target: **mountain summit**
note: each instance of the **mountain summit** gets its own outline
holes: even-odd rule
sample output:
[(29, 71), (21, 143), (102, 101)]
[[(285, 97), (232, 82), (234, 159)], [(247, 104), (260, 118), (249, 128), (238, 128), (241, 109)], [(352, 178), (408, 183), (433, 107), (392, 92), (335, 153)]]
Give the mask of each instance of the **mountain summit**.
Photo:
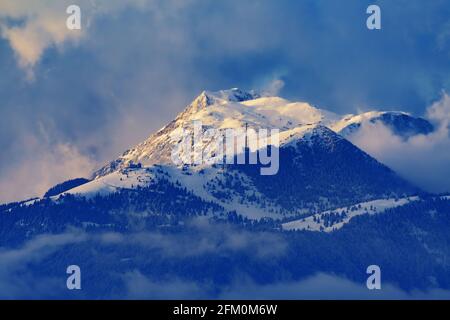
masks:
[[(235, 212), (239, 215), (250, 219), (271, 218), (280, 219), (285, 217), (311, 213), (383, 198), (403, 197), (413, 195), (420, 191), (388, 168), (352, 144), (337, 132), (355, 123), (352, 118), (343, 117), (303, 102), (292, 102), (279, 97), (265, 97), (235, 88), (216, 92), (203, 92), (188, 105), (176, 118), (143, 142), (127, 151), (120, 157), (95, 172), (91, 181), (64, 193), (85, 196), (104, 195), (123, 190), (142, 188), (165, 181), (191, 193), (204, 201), (218, 205), (226, 212)], [(277, 145), (272, 144), (272, 153), (277, 152), (276, 174), (269, 176), (261, 176), (262, 166), (248, 163), (198, 164), (174, 163), (171, 152), (183, 142), (183, 132), (195, 122), (200, 123), (199, 132), (205, 135), (191, 147), (203, 154), (215, 153), (214, 140), (207, 137), (206, 131), (213, 129), (220, 133), (229, 129), (244, 130), (247, 144), (247, 130), (276, 129), (280, 131)], [(251, 154), (241, 154), (246, 160)]]
[(195, 113), (211, 105), (224, 103), (231, 102), (241, 102), (255, 99), (260, 97), (260, 95), (254, 92), (247, 92), (242, 90), (238, 88), (232, 88), (232, 89), (216, 91), (217, 92), (208, 91), (204, 91), (196, 98), (192, 102), (187, 109), (190, 113)]
[[(125, 152), (118, 158), (95, 172), (91, 180), (75, 184), (71, 181), (56, 186), (47, 196), (57, 201), (61, 195), (92, 198), (130, 191), (139, 193), (146, 188), (170, 188), (175, 194), (188, 192), (183, 199), (198, 203), (194, 206), (206, 210), (205, 203), (212, 204), (220, 208), (211, 216), (228, 216), (231, 212), (247, 219), (287, 219), (381, 199), (403, 198), (418, 194), (420, 190), (400, 177), (393, 171), (354, 145), (339, 133), (350, 129), (355, 130), (364, 125), (364, 121), (385, 121), (387, 113), (376, 113), (360, 116), (342, 116), (315, 107), (305, 102), (292, 102), (279, 97), (265, 97), (235, 88), (216, 92), (203, 92), (172, 121), (141, 143)], [(183, 134), (194, 123), (199, 124), (198, 131), (203, 135), (194, 145), (190, 142), (187, 146), (209, 156), (215, 153), (214, 140), (205, 133), (213, 128), (215, 133), (223, 133), (230, 129), (241, 130), (245, 136), (245, 148), (239, 150), (232, 162), (178, 163), (173, 162), (173, 150), (183, 144)], [(273, 175), (262, 175), (264, 165), (260, 162), (248, 163), (255, 150), (246, 145), (252, 141), (247, 135), (250, 130), (278, 130), (278, 140), (275, 144), (271, 139), (267, 150), (273, 157)], [(414, 123), (415, 119), (402, 113), (402, 123)], [(157, 201), (167, 201), (162, 207), (174, 206), (170, 198)], [(389, 125), (396, 125), (397, 121), (391, 121)], [(56, 196), (54, 190), (59, 190), (60, 194)], [(244, 162), (235, 161), (240, 157)], [(261, 159), (259, 153), (255, 159)]]
[[(262, 96), (254, 92), (247, 92), (237, 88), (214, 92), (204, 91), (189, 104), (176, 118), (143, 142), (125, 152), (117, 159), (107, 164), (95, 172), (92, 177), (94, 179), (124, 168), (132, 164), (140, 163), (144, 166), (156, 164), (172, 165), (171, 152), (179, 141), (180, 132), (195, 121), (201, 122), (204, 129), (214, 128), (220, 130), (250, 128), (257, 130), (262, 129), (279, 129), (282, 137), (286, 137), (305, 126), (318, 125), (325, 126), (345, 137), (351, 136), (367, 123), (380, 123), (391, 129), (394, 133), (406, 138), (416, 134), (427, 134), (433, 130), (432, 124), (423, 119), (415, 118), (408, 114), (395, 112), (372, 112), (359, 115), (353, 115), (341, 116), (332, 112), (317, 108), (305, 102), (292, 102), (279, 97)], [(197, 147), (203, 150), (209, 146), (208, 140)]]

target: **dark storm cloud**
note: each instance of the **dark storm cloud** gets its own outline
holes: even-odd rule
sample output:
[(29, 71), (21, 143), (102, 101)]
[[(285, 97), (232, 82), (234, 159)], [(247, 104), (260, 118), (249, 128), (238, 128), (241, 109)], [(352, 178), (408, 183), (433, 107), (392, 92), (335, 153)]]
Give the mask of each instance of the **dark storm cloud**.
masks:
[[(62, 22), (61, 29), (52, 27), (66, 18), (62, 3), (7, 0), (1, 6), (0, 21), (2, 38), (0, 42), (0, 134), (0, 201), (14, 200), (44, 192), (50, 185), (75, 176), (88, 175), (91, 169), (115, 156), (131, 145), (138, 142), (170, 120), (203, 89), (213, 90), (231, 87), (256, 88), (270, 88), (273, 81), (282, 80), (285, 85), (279, 94), (288, 98), (302, 100), (342, 113), (371, 108), (401, 109), (420, 115), (431, 102), (438, 99), (443, 89), (449, 91), (450, 7), (446, 1), (336, 1), (332, 0), (274, 1), (217, 1), (195, 0), (147, 1), (141, 0), (119, 1), (80, 1), (85, 24), (81, 36), (70, 35)], [(369, 31), (365, 26), (367, 5), (378, 3), (382, 9), (382, 31)], [(59, 162), (59, 169), (52, 171), (52, 165)]]

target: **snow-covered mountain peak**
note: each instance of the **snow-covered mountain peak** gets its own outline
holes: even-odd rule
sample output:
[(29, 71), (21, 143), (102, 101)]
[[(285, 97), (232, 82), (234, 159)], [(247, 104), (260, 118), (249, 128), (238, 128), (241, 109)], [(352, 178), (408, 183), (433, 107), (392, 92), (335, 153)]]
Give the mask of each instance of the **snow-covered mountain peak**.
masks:
[[(280, 146), (287, 145), (293, 140), (307, 138), (313, 133), (318, 137), (323, 137), (327, 142), (336, 140), (331, 136), (332, 131), (346, 137), (355, 132), (366, 122), (373, 123), (379, 121), (388, 126), (396, 133), (402, 136), (420, 133), (427, 133), (432, 131), (432, 126), (425, 119), (415, 118), (403, 112), (381, 112), (375, 111), (357, 115), (341, 116), (332, 112), (320, 109), (306, 102), (292, 102), (283, 98), (274, 96), (262, 96), (253, 92), (247, 92), (237, 88), (213, 92), (209, 91), (204, 91), (181, 113), (174, 120), (152, 135), (144, 142), (127, 151), (120, 157), (94, 173), (93, 178), (100, 177), (130, 165), (140, 163), (144, 166), (149, 166), (155, 164), (164, 164), (173, 165), (171, 154), (173, 149), (183, 141), (183, 134), (193, 130), (194, 123), (200, 123), (202, 132), (211, 129), (221, 130), (230, 129), (253, 129), (257, 131), (261, 129), (278, 129), (280, 133)], [(211, 139), (207, 139), (195, 147), (204, 150), (211, 145)], [(315, 143), (321, 139), (314, 139)]]
[(234, 89), (212, 92), (205, 91), (200, 95), (188, 106), (186, 110), (177, 117), (176, 121), (179, 123), (188, 123), (194, 121), (201, 121), (203, 125), (220, 129), (235, 128), (242, 128), (246, 126), (256, 129), (262, 128), (267, 129), (277, 128), (281, 131), (291, 129), (300, 126), (312, 124), (319, 124), (328, 125), (340, 119), (340, 116), (331, 112), (319, 109), (305, 102), (292, 102), (283, 98), (274, 96), (261, 96), (252, 92), (245, 92), (236, 88)]
[[(262, 97), (257, 94), (235, 88), (214, 92), (204, 91), (181, 113), (174, 120), (154, 134), (142, 143), (124, 153), (121, 157), (95, 172), (93, 178), (99, 177), (130, 165), (140, 163), (144, 166), (155, 164), (173, 164), (171, 156), (172, 151), (183, 138), (183, 132), (192, 131), (194, 123), (200, 123), (203, 131), (210, 129), (224, 130), (229, 129), (243, 130), (245, 128), (257, 130), (264, 129), (268, 130), (279, 129), (281, 136), (281, 142), (287, 143), (293, 139), (301, 138), (311, 128), (316, 125), (327, 125), (339, 119), (339, 115), (316, 108), (305, 102), (292, 102), (279, 97)], [(202, 141), (202, 146), (196, 146), (203, 150), (209, 146), (210, 141)]]
[(238, 88), (232, 88), (232, 89), (216, 91), (204, 91), (197, 97), (196, 97), (188, 107), (187, 110), (192, 114), (197, 112), (212, 105), (221, 105), (225, 104), (229, 102), (240, 102), (255, 99), (261, 96), (253, 91), (247, 92), (242, 90)]
[(217, 100), (222, 100), (230, 102), (240, 102), (250, 100), (252, 100), (260, 97), (261, 96), (257, 93), (253, 91), (244, 91), (238, 88), (232, 88), (232, 89), (216, 91), (215, 92), (209, 91), (204, 91), (202, 94), (213, 98)]

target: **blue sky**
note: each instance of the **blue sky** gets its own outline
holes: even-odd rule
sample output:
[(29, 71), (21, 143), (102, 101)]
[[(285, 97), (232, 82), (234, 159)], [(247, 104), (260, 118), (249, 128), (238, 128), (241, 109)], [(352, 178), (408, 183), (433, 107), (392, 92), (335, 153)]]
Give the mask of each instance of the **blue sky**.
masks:
[[(143, 139), (173, 118), (201, 91), (238, 87), (245, 89), (266, 89), (279, 79), (284, 83), (278, 95), (294, 100), (302, 100), (339, 113), (352, 113), (372, 109), (400, 109), (420, 116), (450, 88), (450, 4), (445, 0), (422, 1), (418, 0), (374, 1), (358, 0), (277, 0), (216, 1), (198, 0), (100, 0), (60, 1), (4, 0), (0, 5), (0, 173), (0, 201), (16, 200), (44, 192), (46, 188), (59, 181), (83, 175)], [(67, 30), (65, 26), (65, 8), (70, 4), (79, 4), (82, 10), (82, 32)], [(366, 27), (366, 9), (369, 4), (378, 4), (382, 11), (382, 31), (369, 31)]]

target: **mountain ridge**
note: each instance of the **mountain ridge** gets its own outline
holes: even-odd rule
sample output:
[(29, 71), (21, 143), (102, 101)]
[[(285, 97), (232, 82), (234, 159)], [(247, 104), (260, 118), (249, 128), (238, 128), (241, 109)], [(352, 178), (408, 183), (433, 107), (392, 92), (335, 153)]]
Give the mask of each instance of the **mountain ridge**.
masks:
[[(406, 113), (392, 112), (379, 112), (365, 113), (361, 115), (352, 115), (340, 116), (334, 113), (314, 107), (308, 103), (300, 102), (291, 102), (283, 98), (263, 96), (254, 92), (246, 92), (237, 88), (215, 92), (204, 91), (197, 97), (173, 120), (153, 134), (144, 141), (126, 151), (118, 158), (108, 163), (93, 173), (91, 178), (95, 179), (131, 164), (142, 163), (142, 165), (161, 164), (168, 164), (172, 163), (170, 155), (184, 127), (191, 125), (195, 121), (200, 121), (205, 128), (215, 128), (219, 130), (230, 128), (242, 128), (247, 127), (255, 129), (279, 129), (281, 133), (300, 127), (310, 125), (324, 125), (347, 138), (367, 122), (379, 122), (393, 128), (392, 123), (385, 119), (403, 117), (403, 126), (409, 130), (392, 130), (406, 139), (415, 134), (428, 134), (433, 130), (433, 126), (426, 120), (419, 118), (415, 118)], [(416, 128), (417, 123), (421, 124)]]
[[(120, 190), (135, 190), (166, 179), (177, 187), (187, 190), (204, 201), (216, 203), (227, 211), (236, 213), (250, 219), (272, 218), (283, 219), (287, 216), (310, 215), (363, 202), (389, 198), (400, 198), (418, 194), (422, 191), (400, 177), (393, 171), (357, 147), (336, 131), (341, 131), (346, 127), (344, 121), (353, 124), (359, 120), (349, 116), (342, 118), (338, 115), (300, 102), (292, 102), (279, 97), (268, 97), (235, 88), (216, 92), (204, 91), (174, 119), (143, 142), (128, 150), (120, 157), (94, 173), (92, 179), (70, 189), (65, 188), (61, 194), (88, 197), (107, 196)], [(202, 131), (213, 128), (221, 132), (228, 129), (239, 129), (243, 126), (257, 130), (266, 128), (279, 130), (279, 143), (268, 147), (279, 154), (279, 172), (271, 177), (261, 177), (261, 164), (214, 164), (174, 164), (171, 155), (175, 146), (180, 143), (180, 133), (194, 121), (202, 122)], [(212, 142), (200, 140), (200, 150), (208, 150)], [(370, 119), (386, 113), (375, 112), (362, 117)], [(255, 150), (244, 150), (246, 159)], [(52, 194), (52, 199), (58, 199), (59, 195)], [(33, 200), (28, 203), (33, 203), (40, 200)]]

